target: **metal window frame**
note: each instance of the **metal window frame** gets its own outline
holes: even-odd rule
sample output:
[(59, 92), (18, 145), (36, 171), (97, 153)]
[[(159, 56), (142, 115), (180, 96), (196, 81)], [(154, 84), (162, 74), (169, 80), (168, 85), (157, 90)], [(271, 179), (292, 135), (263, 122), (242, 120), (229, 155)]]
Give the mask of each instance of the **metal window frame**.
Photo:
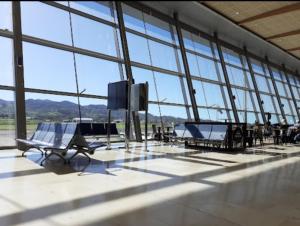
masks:
[(197, 104), (195, 96), (195, 90), (193, 87), (193, 85), (188, 62), (185, 49), (183, 38), (180, 25), (178, 22), (178, 14), (175, 13), (174, 16), (175, 25), (177, 33), (177, 35), (180, 47), (185, 74), (190, 96), (192, 107), (193, 112), (195, 121), (200, 121), (199, 113), (197, 108)]
[(215, 44), (216, 42), (217, 49), (221, 63), (221, 64), (223, 71), (229, 97), (231, 104), (232, 109), (234, 116), (235, 122), (239, 123), (239, 118), (235, 102), (235, 100), (233, 97), (232, 89), (228, 75), (225, 62), (224, 60), (223, 53), (221, 49), (221, 45), (220, 45), (217, 33), (214, 34), (215, 40)]
[[(14, 44), (14, 64), (15, 86), (15, 91), (16, 125), (16, 139), (26, 139), (27, 136), (26, 131), (26, 121), (25, 100), (24, 79), (23, 56), (22, 36), (21, 17), (21, 4), (17, 1), (13, 1), (12, 4), (13, 26), (14, 38), (13, 40)], [(18, 149), (23, 149), (25, 145), (17, 144)]]
[(283, 107), (279, 93), (277, 87), (274, 77), (273, 72), (271, 68), (271, 64), (270, 66), (268, 58), (266, 55), (265, 59), (267, 67), (268, 70), (270, 75), (274, 90), (275, 90), (276, 97), (278, 102), (282, 118), (286, 120), (287, 120), (286, 117)]
[(250, 73), (252, 80), (254, 88), (255, 93), (257, 98), (260, 110), (262, 117), (264, 123), (266, 123), (266, 118), (264, 110), (262, 103), (262, 99), (261, 99), (257, 83), (256, 82), (256, 81), (252, 66), (250, 59), (248, 56), (247, 48), (248, 47), (244, 46), (244, 55), (246, 59)]
[[(298, 108), (297, 102), (295, 97), (294, 92), (291, 85), (288, 75), (286, 71), (285, 65), (283, 64), (282, 66), (284, 75), (285, 75), (287, 82), (288, 87), (289, 87), (292, 98), (292, 102), (293, 101), (296, 112), (296, 115), (294, 116), (297, 116), (299, 121), (300, 119), (300, 114)], [(292, 111), (292, 108), (291, 109)]]
[[(124, 64), (124, 60), (119, 58), (79, 48), (71, 48), (69, 46), (25, 35), (22, 35), (20, 10), (20, 2), (12, 2), (13, 20), (13, 27), (15, 32), (0, 30), (0, 36), (3, 37), (12, 38), (13, 42), (14, 42), (15, 82), (16, 87), (4, 86), (0, 86), (0, 90), (8, 90), (15, 91), (16, 99), (15, 101), (17, 110), (16, 113), (16, 131), (17, 137), (26, 138), (26, 123), (25, 100), (25, 92), (29, 92), (59, 95), (73, 96), (72, 93), (38, 89), (24, 88), (24, 72), (18, 66), (17, 59), (23, 58), (22, 49), (20, 49), (23, 41), (53, 48), (69, 51), (88, 56), (111, 61), (116, 62), (120, 64)], [(41, 2), (70, 12), (75, 14), (113, 27), (118, 28), (118, 25), (115, 23), (63, 5), (52, 1)], [(171, 17), (138, 2), (131, 2), (125, 1), (124, 3), (140, 10), (145, 13), (149, 14), (173, 25), (175, 25), (174, 18)], [(212, 42), (215, 40), (215, 37), (199, 30), (191, 26), (180, 21), (177, 21), (181, 28), (198, 35)], [(179, 76), (181, 79), (184, 74), (146, 65), (136, 62), (131, 62), (131, 65), (137, 67), (157, 71), (166, 74)], [(283, 66), (269, 61), (268, 58), (262, 58), (248, 51), (248, 56), (261, 62), (267, 65), (268, 71), (270, 66), (283, 71)], [(237, 52), (243, 53), (243, 49), (233, 45), (218, 38), (218, 44), (226, 47)], [(179, 49), (179, 47), (175, 44), (171, 44), (163, 40), (150, 36), (141, 33), (139, 35), (154, 41)], [(275, 81), (272, 75), (271, 80), (276, 94), (261, 92), (260, 93), (271, 96), (273, 101), (274, 95), (278, 99), (280, 99), (276, 85), (274, 82)], [(217, 84), (224, 86), (224, 82), (218, 81), (212, 81), (208, 79), (192, 76), (191, 79)], [(221, 61), (202, 54), (186, 49), (185, 48), (184, 53), (189, 52), (214, 61), (222, 63)], [(81, 97), (101, 99), (106, 99), (105, 96), (82, 94)], [(299, 74), (292, 71), (284, 67), (284, 72), (293, 75), (299, 79)], [(191, 107), (191, 105), (170, 103), (160, 103), (166, 105)], [(278, 101), (282, 117), (285, 117), (280, 101)], [(126, 31), (136, 34), (140, 33), (128, 28), (125, 28)], [(293, 92), (289, 81), (284, 84), (288, 84), (292, 94)], [(291, 100), (297, 105), (296, 101), (293, 96), (288, 100)], [(239, 68), (238, 66), (226, 63), (224, 64)], [(299, 109), (296, 108), (297, 114), (299, 119)], [(253, 74), (261, 75), (259, 73), (253, 72)], [(155, 103), (155, 101), (149, 101), (149, 103)], [(265, 75), (262, 75), (267, 78), (271, 77)], [(235, 115), (236, 110), (232, 109)], [(279, 115), (277, 111), (276, 115)], [(247, 71), (247, 69), (242, 69)]]

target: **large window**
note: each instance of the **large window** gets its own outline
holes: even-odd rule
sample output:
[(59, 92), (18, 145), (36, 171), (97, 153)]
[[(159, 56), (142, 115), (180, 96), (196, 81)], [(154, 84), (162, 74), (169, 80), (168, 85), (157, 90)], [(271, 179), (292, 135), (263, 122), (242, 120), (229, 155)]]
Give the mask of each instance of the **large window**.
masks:
[[(28, 136), (30, 136), (38, 121), (69, 121), (79, 117), (79, 110), (77, 94), (80, 93), (80, 107), (82, 117), (90, 118), (94, 121), (107, 121), (106, 103), (107, 89), (108, 83), (118, 81), (124, 78), (121, 58), (119, 33), (115, 21), (114, 11), (112, 2), (70, 2), (70, 6), (85, 13), (100, 18), (97, 21), (84, 16), (84, 14), (78, 15), (74, 13), (69, 14), (67, 10), (40, 2), (21, 2), (23, 35), (30, 36), (30, 42), (23, 41), (24, 69), (24, 75), (26, 94), (26, 106), (27, 126)], [(119, 119), (118, 115), (113, 114), (113, 119)], [(43, 39), (42, 44), (39, 39)], [(72, 42), (73, 36), (74, 46)]]
[(0, 4), (0, 30), (11, 31), (12, 31), (12, 11), (11, 2), (7, 1), (1, 1)]
[(282, 107), (286, 116), (288, 123), (292, 124), (296, 122), (296, 112), (294, 104), (291, 96), (291, 92), (288, 85), (286, 78), (285, 73), (273, 67), (271, 67), (272, 72), (278, 92), (280, 97), (279, 97), (281, 101)]
[(149, 113), (156, 116), (161, 115), (165, 123), (176, 122), (185, 119), (189, 116), (189, 99), (185, 75), (184, 76), (181, 60), (181, 56), (179, 52), (178, 42), (176, 38), (176, 33), (173, 25), (126, 5), (122, 4), (130, 57), (133, 66), (132, 70), (135, 83), (149, 82), (149, 100), (152, 102)]
[[(14, 82), (14, 75), (13, 52), (13, 44), (11, 39), (2, 37), (0, 36), (0, 91), (0, 131), (1, 135), (0, 138), (0, 146), (15, 146), (15, 105)], [(5, 23), (5, 27), (4, 29), (8, 28), (10, 23), (6, 23), (10, 21), (11, 13), (10, 9), (11, 4), (7, 2), (4, 4), (0, 1), (0, 30)], [(5, 8), (8, 11), (4, 11)]]
[[(102, 122), (107, 121), (106, 101), (108, 83), (126, 79), (120, 34), (114, 1), (78, 1), (26, 2), (21, 3), (21, 15), (24, 73), (25, 99), (28, 138), (29, 138), (39, 121), (69, 121), (79, 117), (79, 107), (83, 117)], [(139, 83), (149, 82), (149, 122), (160, 124), (162, 120), (167, 125), (193, 119), (193, 113), (176, 28), (171, 18), (157, 17), (151, 11), (140, 9), (128, 3), (121, 3), (134, 82)], [(193, 32), (183, 25), (182, 32), (191, 79), (194, 90), (198, 112), (201, 120), (234, 121), (233, 112), (222, 67), (215, 41), (197, 32)], [(14, 38), (12, 15), (12, 2), (2, 1), (0, 5), (0, 130), (0, 146), (15, 146), (15, 123), (16, 111), (15, 95)], [(267, 66), (254, 58), (250, 59), (262, 104), (265, 113), (272, 113), (272, 123), (279, 122), (282, 117), (280, 109), (282, 108), (289, 123), (294, 123), (297, 119), (300, 103), (300, 79), (292, 74), (287, 74), (278, 66), (271, 67), (271, 75)], [(262, 121), (257, 95), (245, 56), (224, 44), (220, 47), (224, 57), (226, 69), (238, 115), (240, 121), (252, 123), (256, 120)], [(124, 112), (113, 112), (112, 119), (120, 122), (119, 129), (124, 129)], [(22, 59), (18, 57), (18, 63), (22, 63)], [(140, 114), (141, 122), (145, 115)]]
[(244, 56), (237, 53), (227, 48), (222, 47), (223, 54), (230, 83), (231, 83), (231, 87), (234, 98), (235, 103), (238, 113), (240, 122), (254, 123), (256, 120), (263, 123), (261, 113), (258, 104), (257, 96), (256, 96), (253, 83), (248, 67), (247, 63)]
[(215, 44), (199, 36), (185, 30), (183, 30), (183, 37), (187, 55), (188, 63), (193, 82), (193, 86), (196, 92), (195, 96), (198, 107), (199, 114), (201, 120), (213, 120), (222, 121), (232, 119), (230, 112), (231, 108), (227, 89), (224, 82), (224, 76), (221, 68), (219, 59), (215, 48)]
[(266, 65), (252, 58), (250, 60), (254, 72), (254, 76), (257, 84), (260, 97), (261, 97), (262, 103), (263, 108), (265, 113), (271, 113), (271, 122), (274, 123), (278, 123), (282, 117), (280, 111), (279, 105), (276, 96), (272, 81), (270, 77), (268, 69)]

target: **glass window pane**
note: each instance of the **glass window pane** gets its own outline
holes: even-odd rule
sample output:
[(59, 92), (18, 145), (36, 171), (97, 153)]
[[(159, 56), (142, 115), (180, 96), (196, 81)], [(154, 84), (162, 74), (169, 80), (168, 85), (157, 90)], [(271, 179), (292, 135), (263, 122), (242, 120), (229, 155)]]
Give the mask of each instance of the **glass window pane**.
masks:
[(256, 60), (252, 59), (250, 59), (252, 68), (254, 72), (264, 75), (264, 71), (262, 66), (260, 62)]
[(201, 37), (193, 34), (185, 30), (182, 30), (184, 44), (186, 49), (190, 49), (191, 50), (207, 56), (213, 57), (213, 55), (210, 44), (209, 40), (204, 39)]
[(199, 72), (200, 77), (218, 81), (218, 77), (216, 69), (216, 64), (215, 62), (198, 56), (197, 59), (199, 67), (200, 73)]
[(0, 85), (10, 86), (14, 86), (14, 74), (13, 55), (13, 44), (11, 39), (0, 37), (0, 53), (1, 51), (0, 58)]
[(286, 94), (284, 88), (283, 83), (276, 81), (276, 86), (278, 90), (280, 96), (286, 96)]
[(283, 105), (284, 113), (289, 115), (293, 115), (293, 111), (292, 113), (289, 103), (289, 101), (287, 99), (283, 98), (281, 98), (281, 101)]
[(0, 30), (7, 30), (12, 31), (12, 5), (10, 1), (1, 1), (0, 4)]
[(109, 2), (107, 1), (99, 1), (95, 2), (89, 1), (70, 1), (70, 7), (89, 14), (106, 20), (113, 21), (113, 18), (111, 14), (111, 7)]
[(70, 121), (75, 118), (79, 118), (77, 99), (76, 97), (54, 95), (35, 93), (30, 93), (26, 92), (25, 95), (26, 119), (27, 133), (27, 138), (31, 137), (36, 128), (38, 122), (51, 121), (55, 122)]
[(223, 58), (224, 56), (224, 61), (228, 63), (242, 67), (241, 61), (239, 55), (235, 52), (227, 48), (223, 47), (222, 46)]
[(267, 79), (268, 81), (269, 87), (272, 94), (275, 94), (275, 91), (272, 80), (271, 79)]
[(151, 65), (147, 41), (147, 39), (141, 37), (127, 32), (126, 34), (127, 36), (128, 46), (130, 58), (131, 61), (137, 62), (149, 65)]
[(238, 69), (227, 65), (228, 66), (226, 66), (230, 82), (230, 83), (235, 85), (244, 87), (246, 86), (245, 81), (245, 75), (243, 71), (243, 70)]
[(175, 103), (184, 104), (183, 94), (181, 86), (180, 79), (178, 76), (174, 76), (161, 73), (155, 72), (155, 76), (158, 92), (159, 93), (160, 101), (165, 100), (162, 102)]
[(171, 33), (170, 26), (168, 23), (147, 14), (144, 14), (145, 25), (148, 36), (149, 35), (165, 41), (172, 43), (173, 41)]
[(26, 88), (33, 88), (50, 90), (72, 92), (76, 92), (76, 82), (74, 68), (73, 56), (71, 52), (64, 51), (56, 49), (45, 47), (25, 42), (23, 42), (24, 68), (24, 79)]
[(77, 47), (93, 51), (102, 53), (113, 56), (117, 56), (117, 53), (115, 39), (116, 33), (114, 28), (108, 25), (103, 24), (74, 14), (72, 14), (72, 18), (74, 38), (74, 45)]
[(15, 100), (14, 96), (15, 96), (13, 91), (8, 91), (0, 90), (0, 134), (1, 132), (0, 141), (0, 146), (12, 146), (16, 145), (15, 140), (16, 136), (15, 135)]
[(221, 90), (219, 85), (193, 80), (193, 86), (196, 91), (195, 98), (196, 96), (196, 101), (198, 106), (203, 106), (221, 108), (225, 108), (225, 105), (223, 99)]
[(139, 83), (143, 83), (148, 82), (149, 88), (149, 100), (152, 101), (157, 101), (158, 99), (157, 95), (156, 94), (156, 90), (153, 76), (154, 76), (153, 72), (149, 70), (139, 68), (135, 67), (132, 67), (132, 71), (133, 77), (134, 79), (136, 84)]
[(44, 39), (65, 44), (70, 45), (72, 44), (71, 39), (70, 25), (69, 20), (69, 16), (68, 12), (39, 2), (21, 2), (22, 20), (22, 30), (23, 34), (24, 34)]
[(274, 79), (276, 79), (282, 81), (282, 77), (278, 70), (272, 67), (271, 68)]
[(269, 93), (270, 92), (268, 86), (266, 78), (258, 75), (255, 75), (256, 82), (259, 90), (265, 92)]
[(267, 95), (262, 95), (261, 93), (261, 98), (263, 102), (263, 107), (266, 114), (268, 112), (272, 113), (276, 113), (276, 111), (273, 105), (272, 98), (271, 96)]
[(143, 13), (140, 11), (129, 6), (125, 4), (122, 4), (123, 14), (124, 19), (125, 27), (138, 31), (142, 33), (145, 33), (145, 26), (143, 20)]
[(150, 52), (153, 66), (158, 67), (169, 70), (174, 71), (178, 71), (177, 63), (176, 60), (175, 56), (175, 52), (173, 48), (153, 41), (149, 41)]
[(121, 81), (120, 70), (118, 63), (113, 62), (99, 59), (82, 55), (76, 54), (77, 70), (78, 76), (79, 92), (85, 90), (84, 94), (90, 94), (103, 96), (107, 96), (108, 91), (107, 90), (108, 83), (112, 82)]
[(161, 111), (162, 120), (164, 124), (164, 126), (169, 126), (173, 124), (180, 123), (184, 123), (187, 119), (186, 109), (185, 107), (173, 106), (160, 105), (160, 111), (159, 112), (159, 106), (156, 104), (149, 104), (149, 122), (152, 123), (156, 123), (160, 125), (160, 112)]
[[(148, 81), (149, 85), (149, 100), (162, 102), (173, 103), (185, 104), (183, 97), (183, 93), (181, 85), (180, 78), (177, 76), (170, 75), (162, 73), (154, 72), (147, 70), (134, 67), (133, 68), (133, 74), (135, 81), (135, 83), (143, 83), (147, 81)], [(176, 92), (172, 92), (171, 90), (176, 90)], [(157, 97), (156, 92), (157, 90), (158, 95)], [(156, 83), (156, 88), (155, 86)]]
[(292, 90), (294, 95), (296, 99), (300, 99), (300, 94), (298, 88), (294, 86), (292, 86)]

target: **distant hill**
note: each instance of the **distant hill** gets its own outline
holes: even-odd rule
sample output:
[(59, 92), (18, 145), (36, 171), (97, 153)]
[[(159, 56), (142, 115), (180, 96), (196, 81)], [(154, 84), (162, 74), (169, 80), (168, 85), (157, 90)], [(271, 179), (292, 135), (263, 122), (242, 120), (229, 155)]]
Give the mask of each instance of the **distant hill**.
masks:
[[(78, 105), (74, 103), (67, 101), (60, 101), (62, 102), (47, 100), (33, 99), (29, 99), (25, 101), (26, 105), (26, 109), (27, 117), (38, 120), (47, 120), (58, 121), (69, 120), (79, 117), (78, 110)], [(107, 112), (106, 105), (86, 105), (81, 107), (82, 117), (88, 118), (92, 118), (96, 121), (107, 121)], [(3, 118), (3, 117), (12, 118), (14, 117), (14, 102), (0, 99), (0, 117)], [(163, 121), (167, 123), (176, 122), (183, 122), (186, 120), (182, 118), (177, 118), (170, 116), (163, 116)], [(112, 111), (112, 119), (119, 120), (124, 120), (124, 112), (120, 111)], [(149, 114), (148, 117), (149, 121), (154, 122), (160, 122), (160, 117)], [(140, 113), (140, 119), (144, 121), (144, 114)]]

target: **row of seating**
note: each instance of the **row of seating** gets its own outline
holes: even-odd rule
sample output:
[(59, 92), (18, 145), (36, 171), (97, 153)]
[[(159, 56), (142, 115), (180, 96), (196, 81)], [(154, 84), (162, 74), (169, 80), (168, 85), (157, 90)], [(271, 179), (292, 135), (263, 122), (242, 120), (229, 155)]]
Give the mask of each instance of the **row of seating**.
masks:
[(186, 141), (192, 141), (195, 143), (203, 143), (205, 146), (211, 144), (214, 146), (219, 146), (219, 147), (224, 144), (226, 138), (227, 132), (227, 125), (223, 125), (203, 124), (180, 124), (175, 126), (174, 132), (176, 137), (182, 140), (183, 139)]
[[(111, 124), (105, 123), (79, 123), (80, 127), (81, 135), (86, 136), (107, 136), (108, 130), (110, 131), (110, 135), (119, 135), (118, 129), (117, 128), (116, 123), (109, 123)], [(110, 129), (109, 127), (110, 124)]]
[(75, 149), (77, 150), (75, 154), (71, 156), (70, 160), (80, 153), (86, 156), (90, 162), (90, 157), (85, 153), (93, 154), (96, 148), (102, 147), (106, 145), (101, 142), (90, 142), (86, 141), (80, 130), (81, 125), (76, 123), (39, 123), (36, 130), (30, 139), (16, 139), (18, 142), (26, 145), (26, 148), (23, 153), (22, 156), (28, 151), (32, 148), (39, 150), (43, 155), (45, 152), (45, 159), (41, 162), (41, 166), (50, 156), (54, 155), (59, 156), (66, 164), (66, 160), (64, 157), (69, 149)]
[(234, 141), (241, 143), (242, 137), (243, 136), (240, 127), (235, 126), (234, 131), (232, 125), (225, 123), (212, 123), (202, 122), (204, 123), (196, 122), (187, 122), (184, 124), (179, 124), (175, 125), (174, 130), (174, 136), (173, 143), (179, 141), (184, 141), (187, 146), (193, 145), (197, 146), (202, 145), (207, 147), (210, 146), (218, 149), (223, 148), (229, 149), (234, 147)]

